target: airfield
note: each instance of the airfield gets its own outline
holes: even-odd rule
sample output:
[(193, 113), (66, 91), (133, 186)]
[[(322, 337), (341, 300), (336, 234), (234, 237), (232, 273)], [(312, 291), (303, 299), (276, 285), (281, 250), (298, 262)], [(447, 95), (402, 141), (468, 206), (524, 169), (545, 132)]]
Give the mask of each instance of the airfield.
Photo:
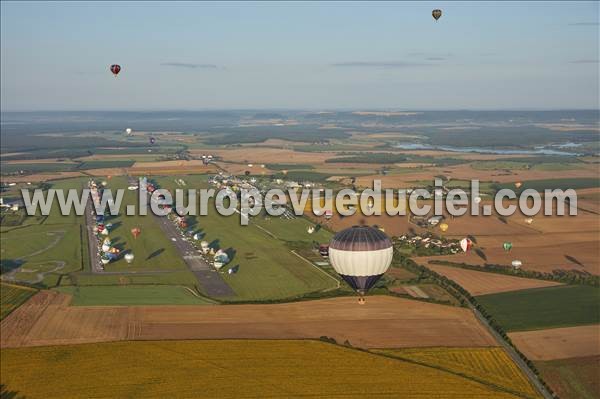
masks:
[[(3, 155), (3, 183), (10, 184), (2, 196), (15, 199), (19, 189), (49, 185), (53, 188), (82, 188), (92, 179), (111, 189), (126, 188), (139, 177), (146, 177), (162, 189), (211, 188), (211, 179), (220, 173), (271, 185), (274, 181), (305, 182), (336, 190), (351, 186), (353, 177), (359, 189), (370, 187), (374, 179), (381, 179), (384, 187), (409, 188), (431, 185), (433, 176), (444, 176), (447, 187), (462, 187), (468, 179), (481, 179), (483, 204), (488, 204), (495, 190), (522, 182), (524, 188), (575, 188), (580, 196), (578, 216), (536, 216), (530, 225), (524, 215), (445, 218), (447, 233), (431, 225), (420, 225), (410, 216), (316, 216), (307, 210), (302, 216), (276, 218), (262, 214), (240, 227), (238, 214), (227, 218), (210, 211), (208, 216), (186, 217), (186, 228), (231, 258), (227, 266), (217, 271), (206, 258), (198, 255), (197, 243), (168, 217), (117, 215), (107, 218), (113, 247), (136, 256), (131, 264), (121, 257), (102, 266), (95, 253), (98, 243), (90, 216), (60, 216), (56, 205), (49, 216), (25, 216), (22, 210), (2, 214), (2, 319), (1, 324), (2, 384), (31, 398), (43, 394), (31, 381), (42, 380), (52, 396), (74, 396), (49, 375), (41, 375), (32, 367), (63, 355), (73, 361), (59, 363), (57, 373), (97, 390), (114, 374), (126, 373), (131, 384), (138, 387), (157, 375), (124, 371), (143, 351), (173, 367), (166, 393), (185, 372), (175, 365), (187, 361), (209, 376), (210, 364), (221, 372), (210, 381), (196, 381), (177, 393), (192, 397), (196, 388), (235, 398), (255, 380), (255, 392), (270, 392), (274, 397), (327, 394), (343, 389), (351, 397), (348, 382), (353, 374), (366, 372), (382, 398), (406, 395), (464, 397), (541, 397), (533, 375), (528, 376), (490, 324), (498, 325), (561, 398), (594, 396), (600, 388), (588, 377), (597, 367), (600, 352), (593, 339), (598, 335), (599, 259), (598, 158), (463, 153), (427, 150), (380, 149), (382, 145), (405, 136), (392, 133), (369, 134), (353, 131), (350, 139), (330, 139), (329, 144), (273, 138), (258, 142), (220, 145), (181, 133), (152, 132), (161, 144), (148, 151), (114, 147), (121, 140), (129, 145), (147, 139), (148, 132), (140, 131), (125, 139), (115, 132), (112, 145), (92, 154), (24, 159), (19, 151)], [(355, 295), (318, 252), (318, 244), (328, 243), (335, 232), (359, 224), (377, 225), (396, 241), (395, 262), (361, 307)], [(475, 250), (467, 253), (441, 254), (429, 248), (402, 246), (397, 239), (405, 234), (437, 237), (447, 243), (472, 236)], [(77, 373), (93, 368), (88, 356), (109, 356), (126, 352), (130, 358), (117, 368), (108, 360), (101, 368), (109, 371), (94, 383)], [(320, 380), (318, 363), (350, 365), (334, 372), (347, 377), (336, 379), (327, 373), (329, 385)], [(491, 318), (486, 322), (447, 281), (462, 287)], [(304, 374), (302, 381), (278, 385), (283, 372)], [(123, 206), (136, 204), (138, 192), (125, 190)], [(130, 394), (126, 386), (112, 386), (114, 396)], [(520, 270), (510, 268), (514, 258), (523, 261)], [(211, 153), (215, 160), (206, 165), (200, 158)], [(501, 245), (510, 240), (514, 246), (508, 254)], [(319, 224), (321, 228), (310, 235), (306, 229)], [(267, 361), (265, 370), (248, 371)], [(142, 230), (137, 238), (130, 233), (133, 228)], [(232, 376), (240, 385), (223, 382)], [(157, 394), (156, 387), (147, 387), (149, 395)]]

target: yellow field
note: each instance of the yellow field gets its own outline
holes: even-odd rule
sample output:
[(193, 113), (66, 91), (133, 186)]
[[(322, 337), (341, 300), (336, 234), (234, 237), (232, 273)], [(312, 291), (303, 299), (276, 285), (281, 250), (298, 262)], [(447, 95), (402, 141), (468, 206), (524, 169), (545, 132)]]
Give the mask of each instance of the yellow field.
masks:
[(410, 360), (463, 375), (478, 381), (486, 382), (527, 397), (536, 398), (541, 397), (502, 348), (495, 347), (493, 348), (426, 348), (404, 349), (386, 349), (373, 351), (398, 358)]
[(516, 398), (504, 390), (457, 375), (429, 367), (316, 341), (258, 341), (223, 340), (219, 341), (159, 341), (125, 342), (63, 346), (8, 349), (1, 350), (1, 382), (6, 390), (28, 398), (83, 397), (193, 397), (246, 398), (313, 397), (360, 398), (373, 397), (400, 398)]

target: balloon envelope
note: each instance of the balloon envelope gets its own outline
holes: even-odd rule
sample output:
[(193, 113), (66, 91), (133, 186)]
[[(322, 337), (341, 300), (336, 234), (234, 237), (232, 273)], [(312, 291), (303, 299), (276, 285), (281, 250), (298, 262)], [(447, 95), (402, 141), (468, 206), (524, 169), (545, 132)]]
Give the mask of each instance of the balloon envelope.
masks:
[(461, 249), (465, 252), (467, 252), (472, 248), (473, 244), (472, 240), (471, 240), (468, 238), (463, 238), (460, 242)]
[(367, 226), (355, 226), (337, 233), (332, 239), (328, 248), (330, 262), (337, 273), (355, 290), (362, 296), (377, 282), (390, 266), (393, 255), (393, 248), (391, 240), (382, 232), (375, 228)]
[(140, 229), (136, 227), (136, 228), (131, 229), (131, 232), (134, 237), (134, 238), (138, 239), (136, 238), (141, 234), (141, 230)]
[(131, 128), (127, 128), (126, 130), (126, 134), (129, 135), (131, 135), (132, 131), (132, 130)]
[(507, 241), (503, 243), (503, 249), (506, 251), (510, 251), (512, 248), (512, 243)]
[(132, 253), (127, 253), (124, 257), (127, 263), (132, 263), (134, 259), (134, 254)]
[(437, 21), (442, 15), (442, 11), (439, 9), (434, 9), (432, 12), (432, 14), (433, 18)]
[(444, 223), (441, 223), (439, 226), (439, 227), (442, 232), (446, 232), (447, 231), (449, 227), (448, 224)]
[(114, 64), (110, 66), (110, 71), (114, 74), (112, 75), (117, 76), (121, 70), (121, 66), (117, 64)]

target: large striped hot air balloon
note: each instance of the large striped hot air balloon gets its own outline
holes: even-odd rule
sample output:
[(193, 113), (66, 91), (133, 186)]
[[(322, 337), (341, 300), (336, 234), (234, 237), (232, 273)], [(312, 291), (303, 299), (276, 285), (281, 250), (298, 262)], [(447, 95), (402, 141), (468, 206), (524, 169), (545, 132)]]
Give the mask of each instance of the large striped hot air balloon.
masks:
[(367, 226), (354, 226), (338, 233), (333, 237), (329, 245), (329, 259), (336, 272), (361, 296), (360, 303), (365, 301), (361, 298), (367, 293), (389, 268), (393, 255), (393, 248), (392, 243), (385, 233), (376, 228)]
[(434, 18), (437, 22), (442, 15), (442, 11), (439, 9), (434, 9), (432, 12), (433, 19)]

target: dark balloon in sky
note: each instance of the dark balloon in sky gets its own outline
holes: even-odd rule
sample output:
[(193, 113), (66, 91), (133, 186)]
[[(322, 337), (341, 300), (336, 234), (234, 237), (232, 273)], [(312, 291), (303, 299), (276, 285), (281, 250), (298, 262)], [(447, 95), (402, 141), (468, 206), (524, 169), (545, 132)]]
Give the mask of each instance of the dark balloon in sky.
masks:
[(442, 11), (439, 9), (434, 9), (432, 12), (433, 19), (434, 18), (437, 22), (442, 15)]
[(149, 141), (151, 145), (155, 144), (156, 140), (154, 137), (151, 137), (150, 136)]
[(121, 70), (121, 66), (117, 64), (114, 64), (110, 66), (110, 70), (113, 74), (116, 77), (119, 73)]

